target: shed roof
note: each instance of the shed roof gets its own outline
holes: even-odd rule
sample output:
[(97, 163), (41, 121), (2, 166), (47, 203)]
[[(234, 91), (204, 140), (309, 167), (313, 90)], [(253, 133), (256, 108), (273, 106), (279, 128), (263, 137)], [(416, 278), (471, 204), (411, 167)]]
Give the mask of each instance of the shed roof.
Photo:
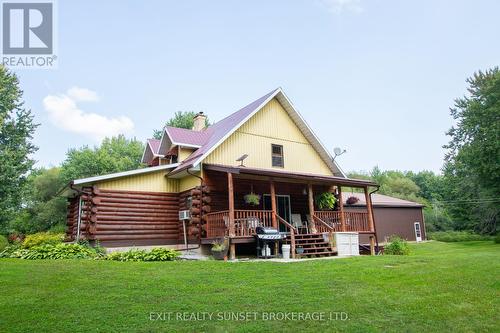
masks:
[[(423, 207), (423, 205), (419, 203), (401, 199), (385, 195), (375, 193), (371, 195), (372, 201), (372, 205), (375, 207)], [(342, 194), (344, 205), (347, 205), (346, 207), (366, 206), (366, 202), (364, 193), (356, 192), (344, 192), (343, 190)], [(356, 204), (350, 205), (345, 204), (349, 197), (355, 197), (359, 200)]]

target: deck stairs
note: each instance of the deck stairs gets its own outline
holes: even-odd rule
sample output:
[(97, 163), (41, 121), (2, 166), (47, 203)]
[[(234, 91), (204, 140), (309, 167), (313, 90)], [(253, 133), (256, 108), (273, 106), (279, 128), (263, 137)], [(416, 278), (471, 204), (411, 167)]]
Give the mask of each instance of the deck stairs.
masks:
[[(323, 234), (295, 234), (295, 248), (303, 248), (304, 250), (302, 254), (297, 253), (295, 258), (309, 258), (324, 257), (333, 256), (337, 254), (336, 248), (332, 247), (328, 239), (324, 238)], [(286, 239), (286, 243), (290, 244), (290, 235)]]

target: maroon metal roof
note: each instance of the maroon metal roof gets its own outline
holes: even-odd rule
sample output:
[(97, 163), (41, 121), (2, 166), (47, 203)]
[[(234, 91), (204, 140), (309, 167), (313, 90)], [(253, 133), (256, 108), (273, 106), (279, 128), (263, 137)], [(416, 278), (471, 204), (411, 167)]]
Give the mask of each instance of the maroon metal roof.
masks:
[(165, 130), (174, 143), (181, 145), (183, 144), (197, 146), (203, 146), (207, 141), (211, 135), (213, 131), (210, 127), (202, 131), (197, 131), (181, 128), (166, 126)]
[(148, 143), (150, 146), (153, 153), (156, 154), (158, 153), (158, 150), (160, 146), (160, 140), (154, 139), (147, 139)]
[(204, 170), (210, 170), (222, 172), (227, 172), (237, 174), (243, 174), (274, 177), (277, 178), (284, 178), (299, 179), (309, 181), (314, 181), (319, 183), (336, 185), (358, 187), (371, 186), (375, 187), (379, 185), (371, 180), (367, 180), (321, 175), (309, 173), (293, 172), (281, 170), (273, 170), (258, 168), (254, 168), (242, 166), (229, 166), (217, 164), (204, 164)]

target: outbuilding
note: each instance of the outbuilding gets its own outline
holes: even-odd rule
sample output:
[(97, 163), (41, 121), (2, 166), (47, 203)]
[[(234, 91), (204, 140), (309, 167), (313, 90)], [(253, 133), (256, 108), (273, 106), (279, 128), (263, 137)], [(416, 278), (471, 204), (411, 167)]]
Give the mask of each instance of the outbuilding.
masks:
[[(426, 239), (425, 225), (422, 204), (392, 197), (385, 195), (375, 193), (371, 195), (376, 232), (376, 235), (379, 243), (385, 243), (391, 235), (397, 235), (409, 241), (421, 241)], [(366, 210), (366, 203), (364, 193), (356, 192), (343, 192), (344, 209), (347, 211), (361, 211)], [(367, 242), (367, 240), (360, 239), (361, 242)]]

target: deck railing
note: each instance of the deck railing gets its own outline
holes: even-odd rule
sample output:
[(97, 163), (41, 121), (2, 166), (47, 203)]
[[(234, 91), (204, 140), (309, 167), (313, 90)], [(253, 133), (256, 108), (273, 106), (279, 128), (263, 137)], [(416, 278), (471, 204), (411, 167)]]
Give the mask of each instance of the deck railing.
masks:
[[(367, 212), (354, 212), (344, 211), (344, 215), (345, 231), (360, 232), (366, 232), (370, 231)], [(341, 221), (341, 213), (338, 211), (316, 211), (314, 215), (327, 224), (334, 230), (331, 231), (338, 232), (343, 231)], [(317, 232), (323, 232), (322, 230)], [(316, 222), (316, 226), (318, 225)]]
[[(235, 237), (253, 236), (255, 234), (257, 226), (264, 226), (268, 227), (272, 226), (272, 218), (273, 212), (270, 210), (234, 210)], [(223, 237), (228, 235), (229, 227), (229, 211), (226, 210), (207, 214), (205, 216), (206, 224), (207, 238)]]
[[(313, 222), (318, 233), (349, 231), (356, 232), (370, 232), (367, 212), (350, 212), (344, 211), (344, 217), (345, 229), (342, 228), (340, 211), (316, 211), (313, 218)], [(262, 226), (271, 227), (273, 214), (272, 210), (235, 210), (235, 237), (254, 236), (256, 226)], [(206, 238), (214, 238), (228, 236), (229, 224), (229, 210), (206, 214), (204, 217), (206, 221)], [(278, 224), (284, 224), (285, 221), (277, 215)], [(288, 225), (285, 225), (288, 231)]]
[(225, 211), (221, 211), (205, 214), (204, 218), (206, 222), (206, 238), (212, 238), (223, 237), (228, 235), (228, 229), (227, 227), (229, 219), (229, 211), (227, 210)]

